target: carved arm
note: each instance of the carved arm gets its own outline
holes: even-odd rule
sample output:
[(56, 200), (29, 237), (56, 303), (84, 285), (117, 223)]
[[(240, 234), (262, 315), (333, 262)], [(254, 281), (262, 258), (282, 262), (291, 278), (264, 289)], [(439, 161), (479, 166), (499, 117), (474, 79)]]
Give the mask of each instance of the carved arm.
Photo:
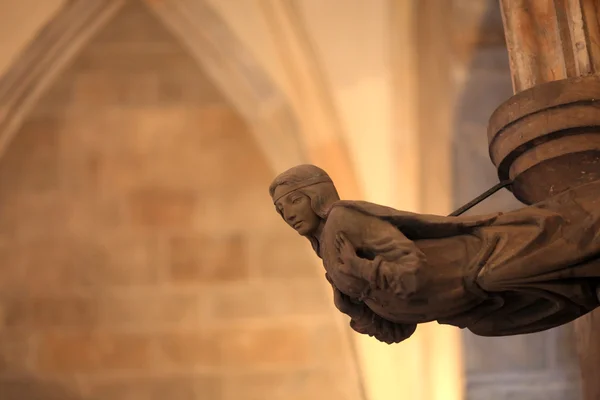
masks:
[(326, 277), (332, 286), (334, 294), (334, 303), (337, 309), (351, 318), (350, 327), (358, 333), (374, 337), (378, 340), (389, 344), (398, 343), (410, 337), (416, 330), (416, 324), (400, 324), (389, 321), (377, 315), (371, 310), (361, 301), (355, 301), (337, 289), (327, 274)]
[[(389, 224), (387, 230), (381, 231), (377, 238), (369, 240), (365, 249), (355, 249), (353, 244), (341, 232), (338, 236), (340, 256), (346, 272), (367, 282), (366, 291), (375, 290), (390, 291), (395, 295), (404, 299), (408, 298), (415, 293), (420, 283), (418, 279), (419, 272), (426, 265), (425, 256), (412, 241), (408, 240), (402, 233)], [(361, 299), (368, 294), (363, 292)]]

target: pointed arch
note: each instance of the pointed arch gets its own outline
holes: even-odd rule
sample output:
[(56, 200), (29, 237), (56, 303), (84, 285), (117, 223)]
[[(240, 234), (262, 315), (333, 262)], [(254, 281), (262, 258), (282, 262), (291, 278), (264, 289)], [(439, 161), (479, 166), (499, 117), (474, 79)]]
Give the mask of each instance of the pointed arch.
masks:
[[(286, 96), (261, 65), (235, 36), (220, 15), (204, 0), (187, 1), (183, 0), (160, 1), (156, 0), (69, 0), (48, 24), (41, 30), (0, 79), (0, 157), (8, 148), (9, 144), (36, 103), (93, 37), (103, 29), (128, 1), (139, 1), (147, 6), (154, 14), (175, 36), (215, 83), (252, 129), (258, 143), (275, 171), (281, 171), (291, 166), (307, 162), (313, 162), (338, 172), (332, 174), (341, 181), (342, 191), (359, 197), (358, 187), (343, 136), (337, 128), (332, 130), (333, 134), (325, 140), (317, 133), (311, 131), (311, 123), (303, 127), (300, 123), (301, 119), (312, 119), (305, 113), (299, 114)], [(306, 82), (316, 91), (320, 82), (310, 81)], [(326, 115), (323, 120), (335, 126), (336, 121), (330, 121)], [(336, 311), (335, 316), (339, 321), (346, 322)], [(352, 353), (353, 363), (358, 366), (356, 355)], [(358, 371), (357, 380), (363, 380)]]
[(178, 38), (180, 42), (214, 82), (251, 127), (258, 143), (275, 171), (280, 171), (295, 165), (309, 161), (310, 157), (303, 136), (298, 116), (287, 98), (268, 73), (230, 29), (227, 23), (209, 3), (203, 0), (177, 0), (165, 1), (145, 0), (144, 2), (154, 13), (157, 18)]
[[(275, 171), (308, 161), (297, 118), (285, 97), (261, 66), (244, 48), (217, 13), (203, 1), (193, 2), (193, 10), (187, 9), (192, 6), (179, 1), (165, 2), (142, 1), (175, 35), (215, 82), (236, 109), (251, 127), (257, 141)], [(43, 28), (10, 67), (0, 81), (0, 157), (6, 149), (31, 109), (64, 69), (79, 53), (94, 35), (100, 31), (123, 6), (127, 0), (74, 0), (66, 3), (53, 19)]]
[(337, 109), (331, 87), (317, 53), (314, 39), (310, 34), (305, 20), (296, 1), (258, 0), (258, 4), (275, 44), (275, 47), (293, 93), (291, 100), (302, 119), (303, 136), (311, 159), (327, 170), (342, 190), (343, 195), (358, 198), (362, 197), (355, 169), (347, 143), (347, 135)]
[(58, 76), (88, 42), (93, 35), (100, 30), (123, 5), (125, 0), (106, 1), (102, 0), (69, 1), (58, 13), (37, 35), (29, 45), (12, 64), (0, 81), (0, 157), (6, 150), (8, 145), (33, 107)]

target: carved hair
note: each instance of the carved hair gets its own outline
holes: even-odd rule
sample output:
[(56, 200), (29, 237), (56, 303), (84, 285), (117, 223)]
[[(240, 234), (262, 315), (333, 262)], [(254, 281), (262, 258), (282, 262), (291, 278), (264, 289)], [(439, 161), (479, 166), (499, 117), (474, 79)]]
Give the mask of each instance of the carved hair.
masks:
[(311, 207), (316, 214), (322, 219), (326, 218), (333, 203), (339, 200), (339, 196), (335, 187), (328, 174), (323, 170), (316, 166), (308, 164), (304, 164), (289, 169), (279, 175), (274, 179), (269, 188), (269, 192), (274, 202), (283, 196), (295, 191), (299, 191), (311, 199)]

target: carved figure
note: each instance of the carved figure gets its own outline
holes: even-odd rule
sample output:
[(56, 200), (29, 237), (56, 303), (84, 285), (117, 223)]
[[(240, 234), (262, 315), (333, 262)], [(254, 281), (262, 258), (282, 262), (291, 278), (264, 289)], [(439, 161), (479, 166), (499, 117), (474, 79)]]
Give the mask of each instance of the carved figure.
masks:
[(350, 325), (354, 330), (390, 344), (405, 340), (413, 334), (418, 324), (433, 321), (467, 329), (480, 336), (498, 336), (531, 333), (565, 324), (599, 307), (600, 259), (600, 182), (593, 182), (559, 194), (543, 202), (514, 211), (480, 216), (448, 217), (410, 213), (367, 202), (340, 200), (334, 184), (324, 170), (312, 165), (300, 165), (284, 172), (275, 178), (269, 189), (275, 207), (287, 224), (309, 240), (316, 254), (322, 259), (327, 278), (333, 289), (335, 306), (351, 318)]

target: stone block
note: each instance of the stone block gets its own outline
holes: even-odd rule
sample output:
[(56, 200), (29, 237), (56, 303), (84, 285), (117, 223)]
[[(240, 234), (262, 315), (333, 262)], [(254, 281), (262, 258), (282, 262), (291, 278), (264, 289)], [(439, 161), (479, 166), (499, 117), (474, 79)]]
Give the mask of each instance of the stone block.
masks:
[[(6, 283), (5, 292), (23, 293), (25, 291), (31, 294), (56, 290), (72, 283), (80, 275), (74, 274), (79, 270), (73, 266), (78, 266), (84, 271), (94, 268), (94, 264), (78, 264), (74, 261), (81, 255), (80, 251), (86, 254), (92, 253), (98, 255), (93, 250), (83, 245), (79, 247), (67, 238), (49, 237), (44, 239), (28, 240), (15, 246), (7, 256), (11, 258), (12, 268), (18, 268), (18, 272), (11, 275), (11, 281)], [(91, 258), (97, 260), (96, 256)], [(49, 231), (51, 227), (46, 227)]]
[(158, 89), (158, 100), (159, 104), (174, 104), (172, 103), (203, 105), (209, 105), (221, 103), (225, 104), (225, 100), (220, 92), (219, 93), (214, 84), (208, 80), (205, 76), (190, 68), (177, 68), (177, 74), (174, 74), (170, 71), (162, 71), (160, 78)]
[(268, 234), (252, 235), (249, 242), (252, 264), (252, 272), (257, 276), (268, 279), (290, 278), (297, 279), (323, 277), (325, 273), (321, 262), (312, 249), (309, 241), (301, 238), (292, 230), (285, 226), (273, 208), (270, 220), (280, 223), (280, 228), (275, 228)]
[(90, 398), (100, 400), (108, 399), (113, 400), (165, 400), (169, 399), (178, 400), (219, 400), (221, 391), (220, 382), (219, 378), (215, 377), (199, 375), (186, 376), (148, 377), (133, 379), (124, 379), (107, 381), (91, 385), (90, 391)]
[(220, 339), (219, 344), (221, 360), (224, 366), (240, 368), (249, 370), (263, 366), (301, 368), (314, 362), (314, 353), (312, 349), (311, 332), (309, 327), (293, 323), (266, 326), (233, 326), (223, 329), (218, 334)]
[(5, 329), (35, 331), (58, 328), (79, 328), (88, 329), (96, 324), (98, 319), (98, 308), (95, 299), (89, 296), (74, 296), (19, 298), (9, 298), (5, 297), (0, 299), (0, 307), (3, 311), (3, 317), (0, 323)]
[[(14, 376), (31, 369), (31, 362), (35, 345), (33, 339), (30, 334), (19, 332), (10, 332), (0, 327), (0, 376)], [(2, 313), (2, 308), (0, 305), (0, 317)], [(0, 384), (0, 393), (4, 393), (3, 392)]]
[(210, 310), (212, 300), (209, 293), (207, 293), (200, 288), (193, 287), (185, 291), (181, 290), (150, 287), (136, 288), (124, 288), (118, 291), (114, 290), (101, 296), (98, 300), (99, 317), (98, 324), (107, 329), (133, 329), (147, 331), (152, 331), (158, 329), (195, 328), (203, 326), (205, 321), (211, 317)]
[(38, 101), (31, 111), (30, 117), (44, 117), (62, 115), (66, 107), (70, 104), (73, 94), (73, 80), (67, 79), (69, 75), (74, 75), (70, 68), (63, 72), (62, 78), (60, 78), (51, 85)]
[[(72, 199), (79, 197), (89, 196), (93, 193), (100, 198), (102, 189), (101, 182), (101, 167), (104, 160), (97, 149), (93, 150), (88, 150), (80, 147), (77, 151), (62, 149), (61, 151), (70, 154), (61, 158), (60, 166), (61, 180), (61, 190), (66, 194), (67, 192)], [(103, 197), (107, 197), (105, 191)]]
[[(116, 85), (110, 81), (110, 76), (102, 73), (93, 71), (93, 72), (84, 73), (80, 72), (73, 76), (73, 89), (71, 101), (77, 109), (90, 110), (97, 109), (107, 105), (116, 104), (121, 103), (120, 98), (124, 89), (122, 85)], [(117, 76), (114, 81), (118, 80)]]
[(204, 282), (237, 281), (248, 279), (248, 256), (246, 246), (247, 240), (245, 236), (236, 234), (224, 236), (201, 235), (187, 236), (177, 236), (172, 238), (169, 243), (169, 276), (171, 281), (183, 283)]
[(58, 382), (27, 374), (22, 374), (16, 377), (4, 378), (0, 378), (0, 392), (2, 400), (82, 400), (81, 393), (75, 385)]
[[(249, 128), (245, 122), (235, 110), (228, 106), (226, 102), (213, 101), (211, 104), (202, 106), (190, 105), (190, 113), (191, 123), (196, 126), (200, 126), (203, 128), (196, 135), (203, 145), (204, 158), (214, 152), (221, 154), (229, 152), (232, 149), (247, 148), (248, 143), (252, 143), (253, 139), (249, 134)], [(255, 165), (246, 165), (244, 171), (250, 172), (259, 168)], [(251, 151), (241, 157), (246, 160), (253, 157)], [(264, 160), (255, 160), (258, 165), (262, 164)], [(228, 165), (230, 160), (224, 160), (223, 165)], [(234, 164), (235, 169), (239, 171), (239, 164)]]
[(336, 366), (339, 368), (352, 368), (355, 361), (352, 356), (351, 350), (352, 340), (356, 339), (349, 336), (356, 334), (345, 326), (341, 326), (334, 321), (335, 317), (331, 316), (325, 321), (313, 324), (310, 335), (311, 335), (312, 351), (316, 365), (323, 368), (332, 368)]
[[(157, 73), (153, 71), (148, 71), (143, 73), (136, 73), (133, 80), (131, 74), (124, 74), (121, 78), (123, 83), (119, 92), (118, 102), (127, 107), (144, 109), (146, 107), (158, 104), (159, 98), (159, 77)], [(115, 74), (109, 74), (109, 79), (115, 79)], [(125, 84), (125, 80), (129, 81)], [(110, 106), (114, 106), (113, 102)]]
[[(125, 151), (118, 151), (112, 152), (108, 150), (99, 157), (98, 166), (98, 180), (97, 189), (112, 197), (119, 197), (126, 193), (135, 191), (142, 185), (149, 187), (157, 182), (165, 182), (164, 176), (157, 172), (151, 163), (152, 155), (143, 155), (132, 153)], [(160, 165), (160, 160), (158, 160), (156, 165)], [(173, 180), (177, 182), (178, 178)], [(87, 162), (83, 159), (83, 163)]]
[(149, 336), (137, 334), (98, 332), (77, 333), (73, 332), (49, 332), (42, 335), (39, 342), (36, 360), (36, 368), (40, 373), (49, 374), (65, 374), (97, 372), (104, 370), (114, 371), (123, 370), (142, 370), (154, 367), (151, 350), (152, 341)]
[[(18, 293), (22, 293), (20, 285), (23, 280), (23, 271), (21, 267), (22, 263), (23, 255), (19, 250), (22, 250), (15, 244), (15, 239), (16, 235), (9, 235), (7, 231), (2, 230), (0, 236), (0, 275), (3, 279), (0, 279), (0, 291), (5, 297), (9, 294), (11, 289)], [(0, 219), (2, 216), (2, 209), (0, 206)]]
[(315, 399), (358, 400), (363, 398), (357, 387), (357, 383), (344, 378), (344, 374), (337, 370), (335, 374), (330, 371), (317, 369), (299, 369), (295, 371), (283, 372), (257, 372), (228, 376), (224, 379), (222, 400), (298, 400)]
[(253, 137), (248, 128), (238, 116), (230, 114), (229, 118), (222, 118), (222, 132), (228, 132), (228, 134), (224, 135), (215, 143), (227, 157), (222, 162), (223, 173), (227, 176), (244, 177), (233, 180), (233, 185), (222, 185), (222, 189), (231, 191), (234, 190), (238, 192), (247, 190), (252, 191), (257, 190), (260, 186), (263, 199), (269, 199), (268, 191), (268, 187), (275, 175), (271, 170), (266, 158), (262, 157), (257, 159), (253, 154), (261, 154), (263, 150), (259, 146), (257, 140)]
[(141, 227), (152, 228), (182, 228), (189, 227), (197, 202), (197, 196), (195, 192), (187, 190), (180, 190), (161, 187), (147, 187), (136, 190), (130, 195), (129, 202), (129, 209), (133, 223)]
[(158, 21), (157, 19), (147, 7), (140, 3), (136, 2), (128, 2), (101, 32), (96, 35), (90, 46), (106, 43), (114, 45), (120, 45), (129, 43), (133, 43), (142, 45), (153, 44), (171, 44), (176, 40), (168, 30), (165, 25)]
[(221, 353), (220, 348), (224, 339), (217, 332), (210, 330), (203, 330), (201, 331), (189, 331), (171, 332), (163, 334), (157, 336), (157, 361), (166, 368), (215, 367), (221, 365)]
[(54, 116), (47, 116), (43, 117), (26, 119), (18, 133), (10, 143), (2, 161), (3, 165), (11, 167), (0, 168), (0, 194), (6, 191), (20, 191), (30, 196), (34, 193), (39, 194), (44, 192), (56, 190), (59, 186), (59, 176), (58, 171), (59, 153), (60, 117)]
[[(99, 125), (109, 132), (122, 132), (122, 134), (103, 135), (102, 139), (89, 138), (90, 142), (97, 140), (96, 148), (102, 150), (97, 163), (98, 185), (102, 192), (118, 195), (124, 191), (135, 189), (142, 185), (151, 186), (159, 182), (170, 188), (179, 189), (186, 189), (211, 193), (224, 187), (223, 183), (230, 180), (231, 173), (230, 161), (237, 158), (232, 149), (221, 145), (233, 130), (246, 129), (240, 123), (230, 122), (232, 111), (221, 111), (225, 106), (194, 107), (178, 106), (167, 107), (154, 107), (135, 110), (112, 110), (110, 120), (94, 122), (94, 117), (90, 117), (93, 125)], [(82, 157), (71, 156), (69, 164), (83, 170), (95, 156), (91, 153)], [(246, 156), (245, 171), (238, 169), (246, 177), (230, 186), (234, 189), (247, 184), (247, 175), (256, 168), (247, 168), (252, 163)], [(64, 171), (72, 177), (76, 172)], [(88, 134), (96, 137), (95, 131)], [(234, 137), (240, 141), (239, 134)]]
[[(203, 129), (196, 133), (189, 130), (198, 128), (191, 122), (196, 120), (193, 114), (194, 109), (185, 105), (171, 105), (162, 107), (154, 106), (129, 109), (111, 109), (111, 119), (108, 123), (114, 127), (115, 131), (120, 130), (124, 134), (113, 134), (103, 140), (104, 156), (109, 157), (122, 156), (123, 158), (135, 156), (150, 156), (143, 165), (146, 169), (152, 167), (154, 157), (169, 157), (174, 164), (178, 164), (179, 151), (186, 155), (193, 153), (199, 158), (203, 157), (198, 148), (190, 149), (187, 145), (200, 144), (199, 137), (203, 136)], [(119, 171), (115, 171), (116, 176)]]
[[(267, 232), (272, 233), (274, 225), (279, 224), (281, 229), (281, 221), (275, 218), (280, 218), (268, 204), (269, 198), (264, 186), (253, 185), (253, 189), (234, 191), (230, 190), (211, 190), (211, 196), (202, 197), (202, 207), (197, 207), (192, 224), (196, 230), (219, 235), (234, 232), (242, 232), (249, 235), (255, 235)], [(252, 204), (251, 209), (248, 204)], [(240, 177), (236, 176), (234, 180)]]
[(10, 248), (0, 256), (0, 260), (6, 262), (7, 271), (11, 268), (16, 270), (6, 274), (7, 280), (0, 284), (7, 292), (59, 293), (84, 288), (102, 288), (108, 285), (149, 284), (158, 282), (161, 258), (157, 252), (159, 248), (154, 241), (143, 236), (117, 235), (111, 238), (62, 236), (56, 235), (52, 237), (49, 231), (47, 237), (26, 240)]
[(165, 251), (160, 239), (154, 236), (131, 232), (123, 229), (116, 232), (99, 232), (95, 239), (95, 243), (101, 250), (105, 262), (95, 272), (94, 279), (98, 285), (113, 285), (117, 286), (130, 285), (150, 285), (160, 283), (164, 275), (164, 264), (166, 260)]
[(55, 228), (58, 226), (64, 227), (64, 231), (60, 231), (61, 235), (67, 233), (70, 226), (73, 211), (70, 207), (71, 205), (62, 191), (54, 191), (50, 192), (43, 192), (33, 195), (28, 195), (16, 192), (7, 197), (0, 212), (0, 218), (2, 218), (2, 224), (0, 224), (0, 232), (8, 232), (10, 228), (12, 231), (12, 235), (8, 235), (18, 244), (22, 244), (29, 240), (38, 241), (43, 239), (47, 240), (57, 233)]
[[(133, 80), (138, 73), (156, 72), (162, 76), (166, 74), (199, 75), (206, 79), (191, 57), (178, 47), (158, 44), (143, 45), (134, 43), (123, 43), (116, 45), (107, 43), (89, 47), (80, 54), (74, 62), (69, 74), (65, 74), (59, 82), (66, 80), (77, 74), (98, 73), (128, 74)], [(75, 103), (71, 103), (71, 107), (77, 107)]]
[(332, 310), (328, 307), (332, 301), (332, 296), (326, 282), (316, 279), (278, 279), (276, 280), (246, 282), (234, 284), (220, 285), (214, 288), (214, 294), (212, 298), (214, 317), (223, 320), (255, 318), (276, 318), (298, 316), (320, 316), (327, 315)]
[[(69, 162), (84, 160), (92, 154), (99, 155), (104, 155), (108, 146), (106, 142), (114, 140), (121, 136), (121, 132), (129, 132), (133, 124), (126, 119), (127, 112), (118, 106), (103, 108), (101, 112), (99, 109), (80, 109), (72, 105), (63, 107), (61, 111), (63, 117), (60, 125), (61, 133), (60, 137), (61, 157), (61, 163), (68, 167)], [(66, 168), (60, 172), (64, 174), (70, 171)]]

